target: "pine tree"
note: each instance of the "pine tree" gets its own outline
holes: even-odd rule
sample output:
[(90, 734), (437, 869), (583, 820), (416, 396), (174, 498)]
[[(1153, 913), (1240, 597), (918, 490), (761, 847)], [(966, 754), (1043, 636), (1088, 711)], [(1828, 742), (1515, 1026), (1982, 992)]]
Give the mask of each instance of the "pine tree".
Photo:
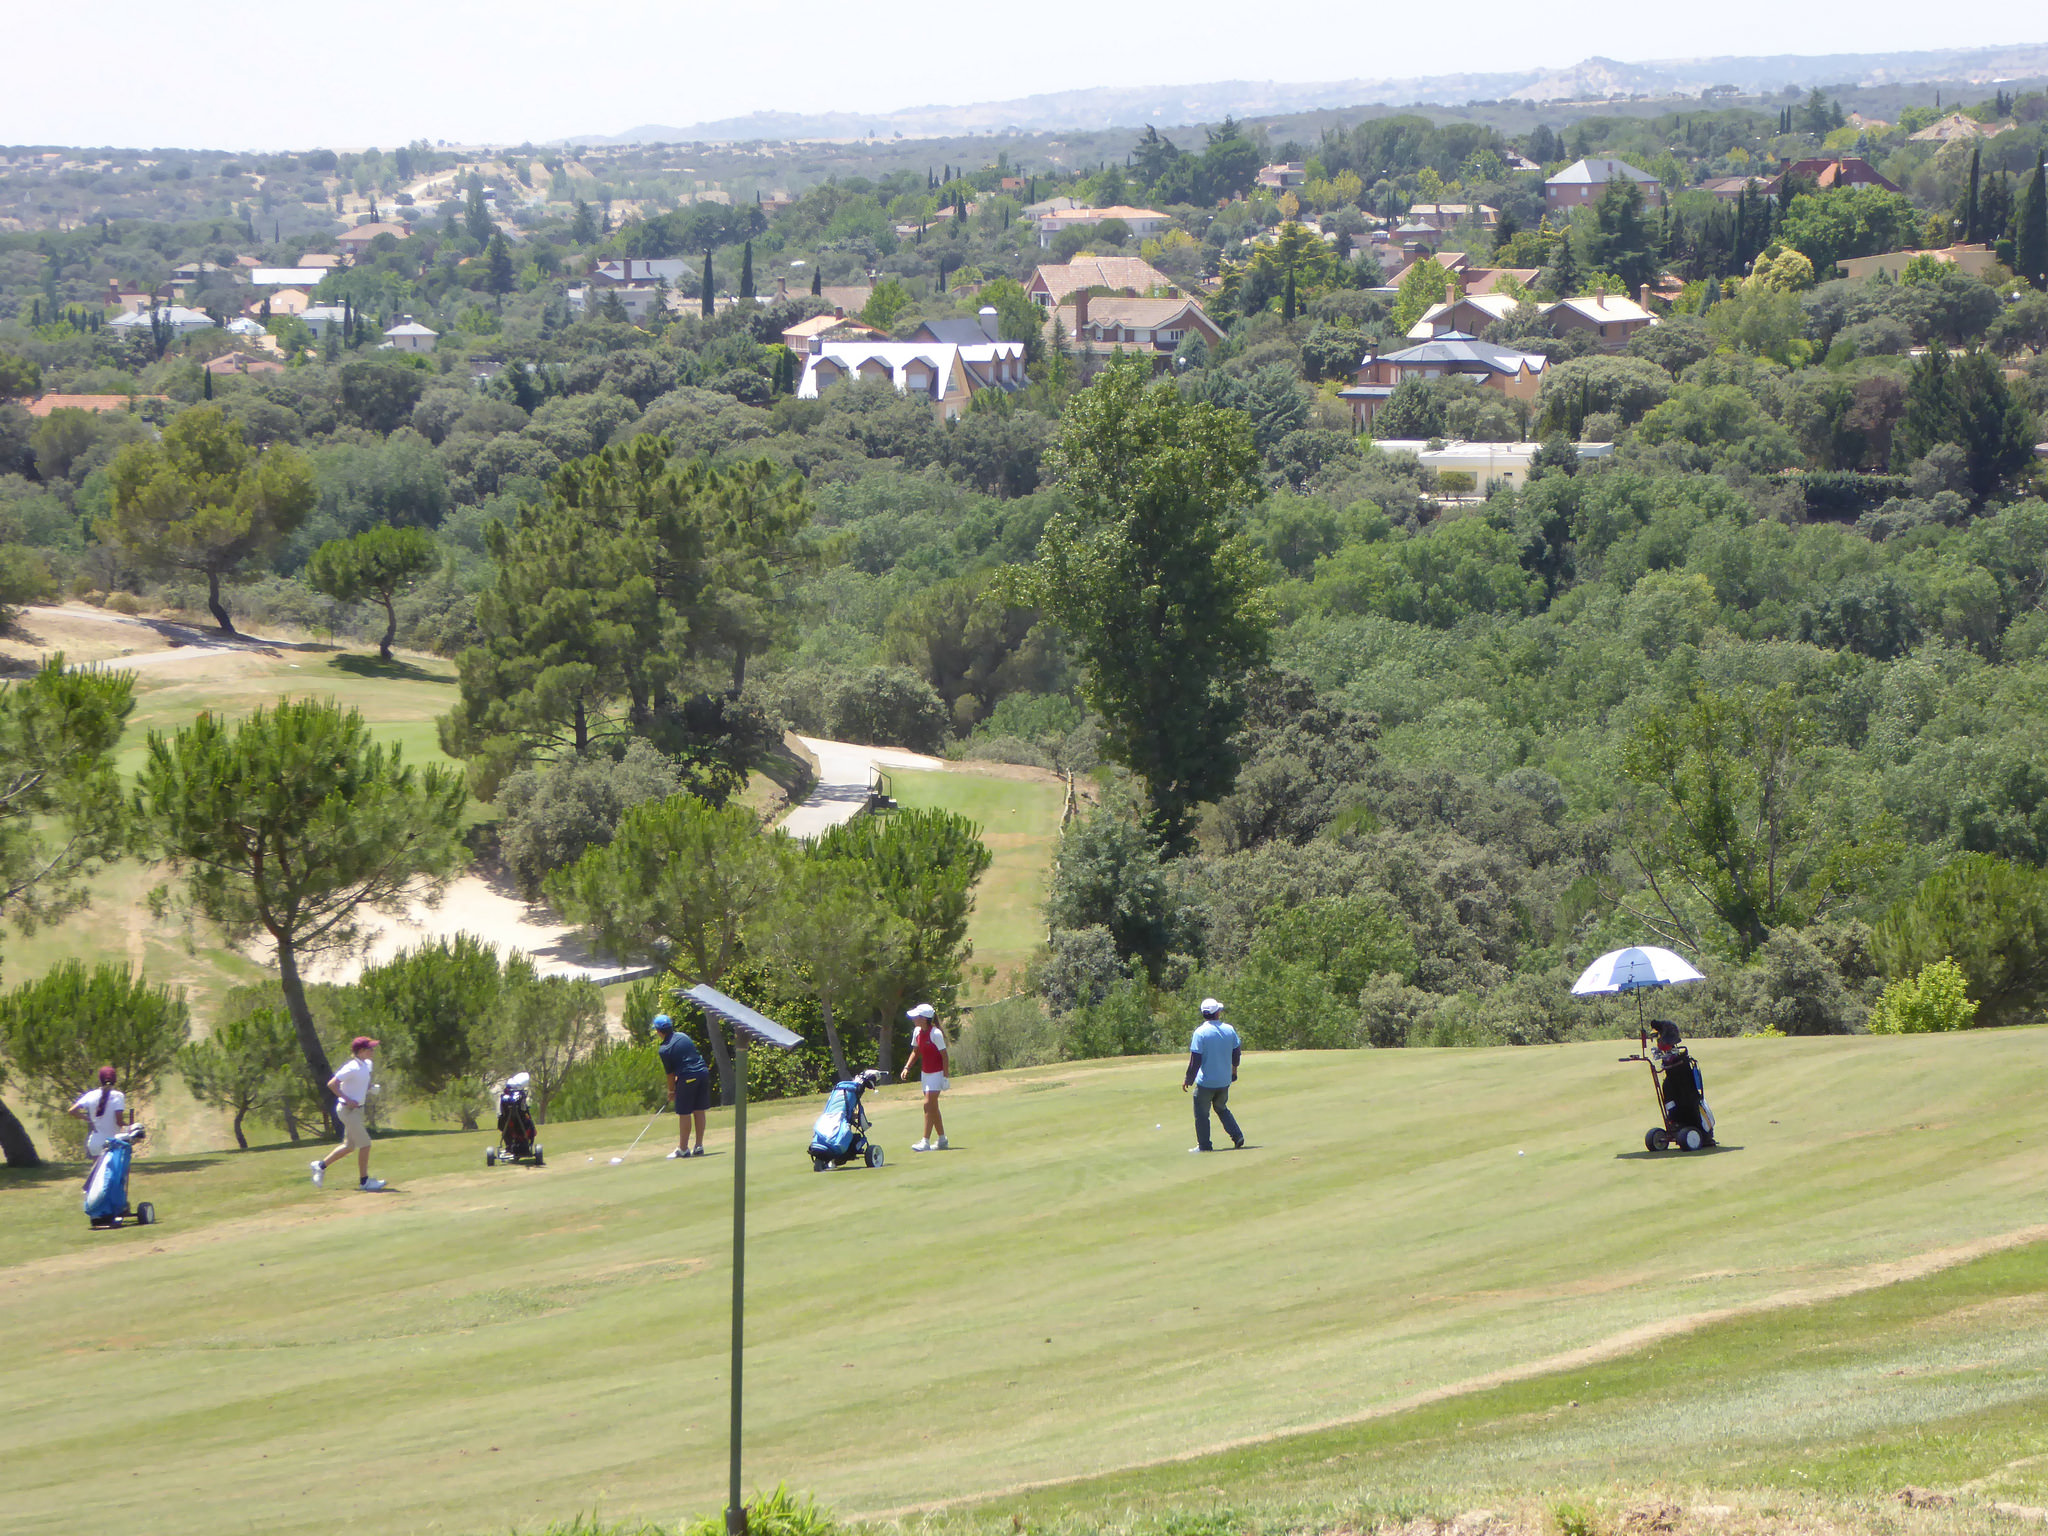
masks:
[(1553, 279), (1557, 296), (1561, 299), (1573, 297), (1578, 283), (1578, 275), (1571, 248), (1570, 232), (1567, 228), (1559, 240), (1557, 257), (1553, 269)]
[(751, 241), (747, 241), (744, 245), (739, 290), (740, 297), (744, 299), (752, 299), (755, 295), (753, 264)]
[(1283, 322), (1292, 323), (1296, 316), (1296, 280), (1294, 272), (1290, 269), (1287, 275), (1283, 299)]
[(712, 254), (707, 248), (704, 263), (701, 286), (701, 313), (704, 318), (710, 318), (714, 312), (713, 286), (714, 280)]

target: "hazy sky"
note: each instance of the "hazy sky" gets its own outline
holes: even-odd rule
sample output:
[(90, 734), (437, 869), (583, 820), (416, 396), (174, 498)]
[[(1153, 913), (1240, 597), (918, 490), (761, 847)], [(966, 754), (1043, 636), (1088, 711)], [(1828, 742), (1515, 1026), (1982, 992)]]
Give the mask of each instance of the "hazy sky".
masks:
[(42, 0), (0, 0), (0, 34), (9, 52), (0, 93), (0, 142), (245, 149), (389, 146), (415, 138), (513, 142), (707, 120), (764, 109), (865, 111), (994, 100), (1096, 85), (1170, 85), (1233, 79), (1309, 81), (1567, 65), (1594, 54), (1627, 61), (1707, 55), (1862, 52), (2048, 41), (2048, 9), (2038, 0), (1977, 0), (1958, 14), (1938, 5), (1878, 0), (1852, 7), (1723, 0), (1705, 8), (1589, 0), (1565, 8), (1500, 4), (1291, 6), (1277, 12), (1215, 0), (1111, 10), (1080, 0), (997, 5), (617, 0), (575, 8), (524, 0), (351, 0), (304, 7), (225, 0), (187, 11), (135, 0), (104, 0), (84, 11)]

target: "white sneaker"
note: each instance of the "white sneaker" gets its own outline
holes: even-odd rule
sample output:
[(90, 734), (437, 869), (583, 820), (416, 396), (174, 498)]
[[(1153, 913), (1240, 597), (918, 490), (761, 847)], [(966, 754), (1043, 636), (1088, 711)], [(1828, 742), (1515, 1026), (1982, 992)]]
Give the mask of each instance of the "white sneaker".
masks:
[(689, 1157), (691, 1154), (685, 1149), (678, 1148), (670, 1151), (667, 1155), (667, 1160), (672, 1160)]
[(697, 1146), (690, 1155), (696, 1157), (702, 1157), (706, 1155), (706, 1149), (701, 1146)]
[(359, 1190), (365, 1192), (376, 1192), (385, 1190), (388, 1186), (382, 1179), (363, 1179), (359, 1184)]
[(324, 1180), (325, 1164), (317, 1160), (311, 1163), (311, 1181), (314, 1187), (319, 1188), (324, 1187)]
[(914, 1152), (925, 1152), (933, 1149), (926, 1140), (921, 1140), (912, 1146), (911, 1150)]
[(943, 1134), (937, 1139), (936, 1146), (936, 1150), (947, 1150), (949, 1145), (947, 1138)]

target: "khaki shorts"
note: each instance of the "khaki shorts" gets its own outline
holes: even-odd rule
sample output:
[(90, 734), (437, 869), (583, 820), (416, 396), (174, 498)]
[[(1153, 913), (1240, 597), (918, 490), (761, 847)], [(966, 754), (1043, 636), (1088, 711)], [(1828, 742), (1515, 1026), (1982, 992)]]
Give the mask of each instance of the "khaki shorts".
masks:
[(366, 1148), (371, 1145), (371, 1138), (365, 1120), (365, 1112), (362, 1106), (341, 1106), (337, 1112), (344, 1132), (342, 1146), (345, 1151)]

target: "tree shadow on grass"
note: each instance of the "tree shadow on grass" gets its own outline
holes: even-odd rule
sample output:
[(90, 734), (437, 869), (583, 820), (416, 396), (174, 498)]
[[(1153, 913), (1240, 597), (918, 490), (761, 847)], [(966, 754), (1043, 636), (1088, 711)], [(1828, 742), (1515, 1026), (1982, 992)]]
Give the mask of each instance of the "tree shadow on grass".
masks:
[(0, 1194), (11, 1188), (27, 1188), (62, 1182), (82, 1183), (87, 1164), (55, 1163), (47, 1161), (32, 1167), (20, 1167), (0, 1165)]
[(373, 654), (344, 652), (328, 657), (327, 665), (337, 670), (365, 679), (396, 680), (451, 685), (457, 680), (451, 675), (429, 671), (413, 663), (398, 659), (386, 663)]

